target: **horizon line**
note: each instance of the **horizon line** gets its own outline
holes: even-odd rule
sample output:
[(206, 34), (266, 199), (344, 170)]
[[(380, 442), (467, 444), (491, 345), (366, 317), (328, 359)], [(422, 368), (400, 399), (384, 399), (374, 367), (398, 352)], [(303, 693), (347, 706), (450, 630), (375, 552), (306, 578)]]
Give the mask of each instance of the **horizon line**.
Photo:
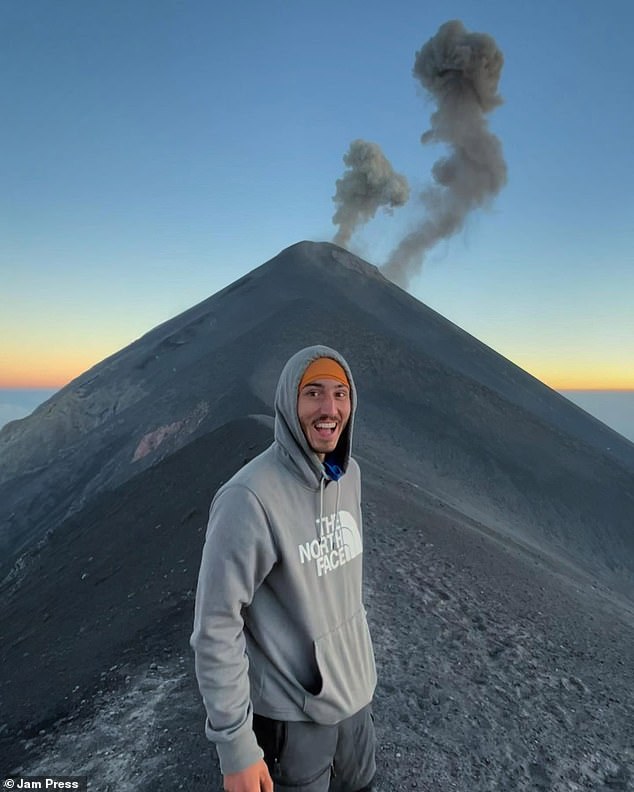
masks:
[[(551, 384), (542, 380), (538, 380), (544, 385), (558, 392), (565, 391), (594, 392), (634, 392), (634, 383), (630, 386), (618, 386), (614, 387), (601, 385), (557, 385)], [(62, 384), (39, 384), (35, 385), (19, 384), (5, 384), (0, 381), (0, 391), (8, 391), (27, 390), (31, 391), (42, 390), (51, 390), (58, 391), (69, 385), (73, 382), (74, 378)]]

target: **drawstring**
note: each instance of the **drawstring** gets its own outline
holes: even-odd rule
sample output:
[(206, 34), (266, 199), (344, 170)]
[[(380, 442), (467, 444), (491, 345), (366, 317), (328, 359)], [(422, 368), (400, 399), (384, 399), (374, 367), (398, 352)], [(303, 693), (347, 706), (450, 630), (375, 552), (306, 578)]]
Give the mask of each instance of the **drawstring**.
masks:
[[(317, 526), (317, 538), (321, 541), (322, 535), (324, 514), (323, 511), (325, 482), (328, 480), (325, 474), (322, 474), (320, 481), (320, 517)], [(336, 529), (339, 512), (340, 498), (340, 484), (339, 479), (336, 479), (336, 502), (334, 515), (335, 527)]]
[(326, 477), (323, 473), (320, 480), (320, 517), (319, 521), (317, 525), (317, 537), (320, 541), (322, 537), (323, 523), (323, 510), (324, 490)]

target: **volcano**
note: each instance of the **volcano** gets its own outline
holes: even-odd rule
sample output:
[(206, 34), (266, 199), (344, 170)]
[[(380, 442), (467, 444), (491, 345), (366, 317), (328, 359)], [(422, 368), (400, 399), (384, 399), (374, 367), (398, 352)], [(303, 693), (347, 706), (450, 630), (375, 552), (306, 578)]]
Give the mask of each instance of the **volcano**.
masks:
[(354, 453), (362, 469), (367, 607), (380, 672), (375, 705), (379, 743), (377, 789), (511, 790), (632, 789), (634, 775), (634, 445), (387, 280), (375, 267), (333, 244), (304, 242), (294, 245), (215, 295), (152, 331), (73, 381), (24, 419), (0, 430), (0, 544), (2, 552), (0, 769), (5, 773), (88, 775), (91, 790), (222, 790), (213, 747), (203, 736), (204, 717), (189, 647), (194, 594), (209, 502), (219, 485), (272, 441), (273, 392), (284, 361), (301, 347), (322, 342), (340, 351), (351, 365), (359, 394)]

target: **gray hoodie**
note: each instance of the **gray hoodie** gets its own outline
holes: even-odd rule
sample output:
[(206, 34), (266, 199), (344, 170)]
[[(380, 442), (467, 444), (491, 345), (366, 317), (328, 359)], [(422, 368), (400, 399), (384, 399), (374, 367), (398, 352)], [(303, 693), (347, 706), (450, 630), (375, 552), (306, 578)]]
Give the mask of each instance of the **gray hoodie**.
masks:
[[(372, 698), (376, 682), (374, 658), (362, 600), (362, 533), (359, 467), (350, 454), (354, 414), (357, 400), (351, 372), (344, 358), (329, 347), (313, 346), (296, 353), (283, 368), (275, 396), (275, 442), (220, 488), (212, 501), (197, 590), (192, 646), (196, 657), (196, 674), (207, 713), (206, 734), (216, 744), (222, 772), (226, 775), (253, 764), (263, 756), (252, 729), (252, 712), (280, 720), (311, 720), (321, 724), (334, 724), (363, 708)], [(329, 480), (317, 455), (309, 448), (297, 416), (298, 385), (307, 366), (319, 357), (331, 357), (343, 366), (351, 386), (351, 416), (332, 456), (344, 473), (337, 481)]]

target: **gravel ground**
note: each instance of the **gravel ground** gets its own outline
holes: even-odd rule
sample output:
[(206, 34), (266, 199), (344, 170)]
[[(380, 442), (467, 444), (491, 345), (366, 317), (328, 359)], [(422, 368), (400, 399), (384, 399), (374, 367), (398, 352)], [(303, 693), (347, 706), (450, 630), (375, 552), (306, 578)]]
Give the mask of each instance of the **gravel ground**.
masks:
[[(370, 465), (365, 471), (366, 601), (380, 675), (375, 701), (378, 742), (377, 790), (523, 791), (628, 790), (634, 789), (634, 619), (631, 608), (594, 582), (571, 576), (567, 568), (489, 536), (486, 530), (414, 488), (375, 472)], [(192, 476), (202, 448), (194, 446), (101, 501), (75, 521), (34, 559), (11, 594), (13, 620), (3, 615), (3, 697), (6, 722), (1, 739), (3, 772), (88, 775), (90, 790), (116, 792), (184, 789), (219, 792), (222, 786), (213, 748), (203, 736), (203, 713), (188, 643), (207, 495), (201, 487), (200, 504), (171, 498), (171, 514), (163, 513), (174, 545), (157, 536), (151, 494), (169, 486), (178, 493), (180, 481)], [(108, 529), (111, 552), (118, 551), (117, 572), (83, 589)], [(254, 454), (252, 426), (236, 445), (238, 454)], [(27, 614), (50, 615), (36, 629), (24, 626)], [(222, 436), (206, 440), (217, 448)], [(141, 555), (131, 553), (142, 541)]]

